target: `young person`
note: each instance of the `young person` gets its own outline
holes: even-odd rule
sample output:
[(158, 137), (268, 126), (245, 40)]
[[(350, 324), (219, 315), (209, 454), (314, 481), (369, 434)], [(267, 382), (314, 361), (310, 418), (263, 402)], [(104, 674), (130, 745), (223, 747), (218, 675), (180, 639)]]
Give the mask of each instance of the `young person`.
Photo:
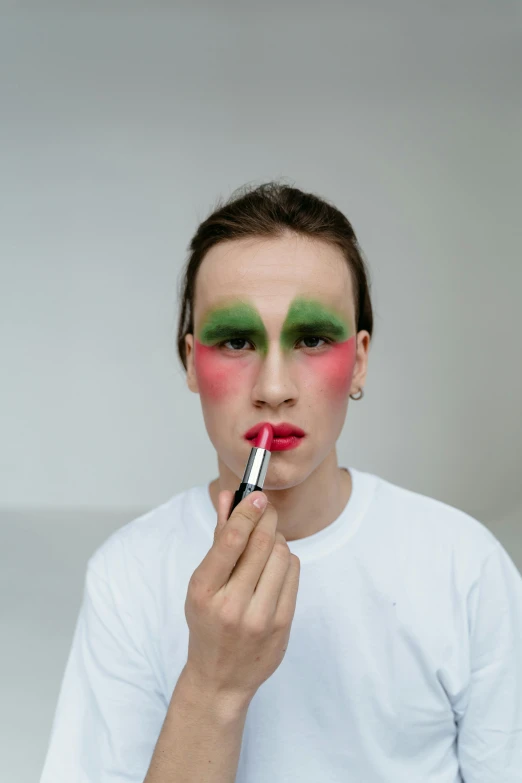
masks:
[[(259, 783), (346, 781), (361, 783), (519, 783), (522, 777), (522, 578), (505, 550), (484, 524), (449, 505), (399, 487), (375, 475), (338, 465), (336, 443), (344, 424), (349, 401), (362, 398), (373, 326), (367, 271), (353, 229), (341, 211), (314, 195), (273, 182), (235, 194), (201, 224), (192, 240), (183, 285), (177, 345), (191, 391), (200, 395), (205, 425), (217, 455), (219, 474), (211, 483), (193, 486), (115, 532), (89, 559), (82, 605), (60, 693), (41, 783)], [(250, 494), (227, 516), (253, 443), (245, 434), (263, 422), (288, 424), (298, 432), (282, 451), (274, 442), (263, 491)], [(268, 499), (264, 509), (253, 502)]]

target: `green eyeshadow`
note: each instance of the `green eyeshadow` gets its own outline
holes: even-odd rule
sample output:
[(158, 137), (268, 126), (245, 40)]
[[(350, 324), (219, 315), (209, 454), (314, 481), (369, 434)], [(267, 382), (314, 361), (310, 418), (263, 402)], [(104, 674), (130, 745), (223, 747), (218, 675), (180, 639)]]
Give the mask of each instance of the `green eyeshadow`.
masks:
[(199, 332), (198, 338), (201, 343), (210, 346), (223, 341), (233, 339), (239, 339), (252, 340), (262, 353), (266, 354), (268, 347), (267, 333), (262, 320), (257, 310), (251, 305), (245, 302), (238, 303), (218, 308), (207, 314)]
[(301, 297), (297, 297), (291, 304), (282, 329), (281, 338), (282, 347), (286, 350), (290, 350), (298, 338), (310, 335), (317, 335), (329, 338), (335, 342), (342, 342), (350, 337), (350, 329), (341, 315), (317, 300)]
[[(243, 300), (211, 310), (206, 314), (197, 336), (201, 343), (210, 346), (232, 339), (250, 340), (264, 356), (268, 350), (268, 336), (260, 315), (254, 306)], [(303, 297), (298, 297), (292, 302), (283, 325), (280, 339), (283, 350), (290, 351), (299, 339), (308, 336), (321, 336), (330, 339), (334, 342), (343, 342), (351, 336), (351, 331), (343, 316), (317, 300)]]

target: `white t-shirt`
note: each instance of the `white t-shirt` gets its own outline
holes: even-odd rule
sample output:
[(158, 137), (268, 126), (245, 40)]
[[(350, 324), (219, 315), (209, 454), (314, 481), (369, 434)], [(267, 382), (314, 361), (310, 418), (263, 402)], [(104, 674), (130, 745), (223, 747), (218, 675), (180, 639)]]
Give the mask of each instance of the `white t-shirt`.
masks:
[[(257, 692), (249, 705), (235, 783), (491, 783), (522, 783), (522, 578), (505, 550), (488, 529), (473, 517), (444, 503), (397, 486), (374, 475), (350, 468), (353, 484), (351, 497), (338, 519), (316, 534), (288, 543), (301, 562), (300, 585), (288, 648), (280, 666)], [(184, 610), (189, 579), (212, 545), (216, 516), (206, 483), (181, 492), (162, 505), (119, 529), (89, 558), (84, 596), (58, 701), (48, 753), (40, 783), (143, 783), (175, 685), (187, 659), (188, 633)]]

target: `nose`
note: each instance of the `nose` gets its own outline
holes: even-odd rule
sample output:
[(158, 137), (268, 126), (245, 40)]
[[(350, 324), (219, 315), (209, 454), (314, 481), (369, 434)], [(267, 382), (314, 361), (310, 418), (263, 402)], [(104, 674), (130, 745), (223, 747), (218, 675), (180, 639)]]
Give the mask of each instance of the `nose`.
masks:
[(278, 342), (270, 342), (266, 356), (261, 360), (259, 370), (252, 391), (252, 399), (255, 404), (265, 404), (276, 407), (285, 402), (296, 402), (298, 392), (292, 372), (291, 362), (289, 358), (282, 350)]

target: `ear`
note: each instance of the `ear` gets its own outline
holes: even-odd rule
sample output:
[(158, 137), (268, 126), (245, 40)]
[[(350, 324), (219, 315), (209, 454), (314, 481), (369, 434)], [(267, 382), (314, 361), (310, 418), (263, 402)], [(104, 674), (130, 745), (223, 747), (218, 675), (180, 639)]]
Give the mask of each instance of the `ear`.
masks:
[(187, 364), (187, 385), (190, 390), (195, 393), (199, 393), (199, 392), (194, 365), (194, 336), (190, 333), (185, 335), (186, 362)]
[(356, 334), (356, 361), (350, 390), (350, 394), (357, 394), (359, 390), (365, 386), (367, 370), (369, 348), (371, 338), (369, 332), (362, 330)]

